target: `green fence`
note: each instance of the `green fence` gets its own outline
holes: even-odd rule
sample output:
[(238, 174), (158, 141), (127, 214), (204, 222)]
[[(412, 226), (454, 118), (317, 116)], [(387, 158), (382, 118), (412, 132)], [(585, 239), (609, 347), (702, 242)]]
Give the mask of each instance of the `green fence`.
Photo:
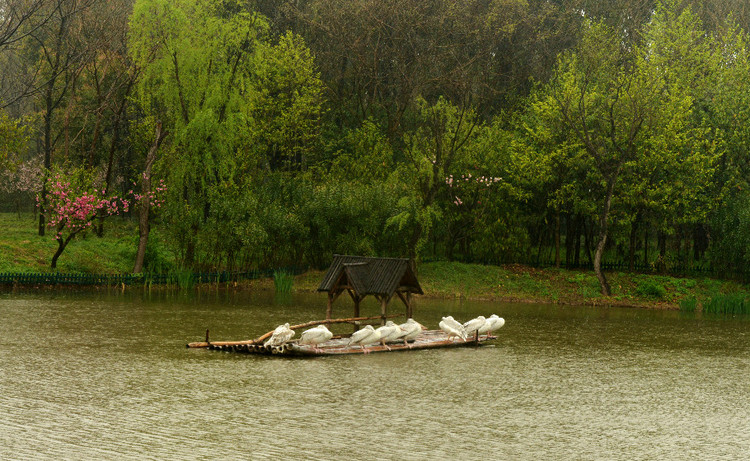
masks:
[(198, 283), (222, 283), (273, 277), (274, 271), (281, 270), (291, 274), (297, 275), (307, 271), (306, 267), (293, 266), (275, 269), (256, 269), (244, 271), (200, 272), (153, 274), (97, 274), (52, 272), (48, 273), (0, 273), (0, 284), (11, 285), (50, 285), (73, 286), (142, 285), (149, 284), (153, 285), (176, 284), (182, 284), (187, 279), (191, 284)]

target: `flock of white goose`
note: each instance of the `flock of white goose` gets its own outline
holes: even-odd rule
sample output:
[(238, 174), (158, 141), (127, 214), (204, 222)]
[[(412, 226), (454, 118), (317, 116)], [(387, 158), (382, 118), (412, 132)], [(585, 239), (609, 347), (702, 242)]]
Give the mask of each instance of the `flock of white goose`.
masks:
[(439, 325), (440, 329), (448, 334), (449, 338), (455, 337), (462, 338), (465, 342), (469, 336), (476, 335), (489, 335), (496, 330), (502, 327), (505, 323), (504, 319), (493, 313), (490, 317), (486, 318), (482, 316), (477, 317), (462, 324), (454, 319), (452, 316), (443, 317)]
[[(410, 348), (409, 341), (414, 340), (421, 332), (428, 329), (410, 317), (405, 323), (399, 325), (391, 321), (387, 321), (385, 325), (376, 329), (372, 325), (368, 325), (352, 334), (347, 344), (349, 346), (359, 345), (366, 354), (368, 351), (365, 346), (380, 343), (389, 350), (391, 350), (387, 343), (403, 341), (406, 346)], [(459, 338), (465, 341), (472, 335), (489, 335), (504, 325), (504, 319), (494, 314), (487, 318), (481, 316), (461, 324), (451, 316), (443, 317), (439, 325), (442, 330), (447, 333), (449, 338)], [(318, 345), (331, 339), (333, 334), (324, 324), (303, 331), (297, 344), (311, 346), (317, 351)], [(295, 334), (288, 322), (276, 328), (269, 339), (264, 342), (264, 346), (278, 346), (290, 341)]]

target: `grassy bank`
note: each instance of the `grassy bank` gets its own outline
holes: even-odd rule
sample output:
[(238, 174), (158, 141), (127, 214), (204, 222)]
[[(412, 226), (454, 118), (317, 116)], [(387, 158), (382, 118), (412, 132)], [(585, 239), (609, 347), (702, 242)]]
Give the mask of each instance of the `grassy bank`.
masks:
[[(521, 302), (527, 302), (676, 309), (694, 302), (694, 308), (715, 302), (721, 294), (744, 298), (750, 297), (750, 287), (733, 282), (704, 278), (679, 278), (666, 276), (639, 274), (613, 273), (607, 274), (614, 294), (610, 297), (600, 295), (598, 282), (593, 272), (549, 268), (539, 269), (519, 265), (489, 266), (451, 262), (422, 263), (419, 267), (419, 279), (426, 296), (432, 297)], [(323, 277), (323, 272), (311, 271), (295, 278), (295, 290), (314, 291)]]
[(424, 290), (438, 296), (445, 296), (525, 302), (548, 302), (552, 303), (665, 308), (676, 309), (689, 300), (693, 300), (702, 305), (721, 294), (734, 293), (744, 297), (750, 296), (750, 287), (733, 282), (704, 278), (681, 278), (648, 274), (610, 273), (606, 275), (612, 287), (612, 297), (601, 296), (598, 280), (592, 271), (576, 271), (552, 268), (538, 269), (516, 265), (499, 267), (453, 263), (429, 263), (419, 270)]
[[(126, 273), (132, 269), (137, 243), (137, 226), (135, 222), (117, 218), (110, 218), (105, 223), (106, 233), (104, 238), (99, 238), (92, 232), (76, 237), (66, 248), (58, 261), (58, 270), (62, 272), (78, 272), (107, 274)], [(22, 214), (20, 218), (15, 214), (9, 213), (0, 213), (0, 272), (49, 272), (51, 260), (58, 246), (53, 237), (54, 232), (48, 228), (45, 236), (39, 236), (37, 230), (38, 222), (29, 214)]]
[[(420, 282), (427, 296), (434, 297), (526, 302), (645, 307), (691, 310), (705, 307), (720, 310), (728, 303), (736, 305), (743, 299), (750, 297), (750, 287), (733, 282), (704, 278), (680, 278), (647, 274), (612, 273), (607, 274), (614, 294), (610, 297), (601, 297), (597, 280), (592, 271), (575, 271), (551, 268), (539, 269), (518, 265), (488, 266), (450, 262), (422, 263), (418, 269)], [(59, 271), (105, 274), (128, 273), (132, 268), (137, 241), (137, 230), (134, 222), (121, 219), (111, 219), (106, 222), (106, 237), (100, 238), (91, 233), (70, 243), (58, 262)], [(57, 246), (51, 235), (37, 236), (36, 223), (30, 215), (22, 215), (20, 219), (14, 214), (0, 214), (0, 272), (46, 272)], [(323, 276), (322, 271), (310, 271), (285, 282), (284, 291), (315, 291)], [(274, 289), (274, 279), (244, 282), (239, 288), (250, 289)], [(174, 267), (174, 257), (162, 249), (158, 257)], [(153, 231), (153, 241), (158, 241), (158, 229)]]

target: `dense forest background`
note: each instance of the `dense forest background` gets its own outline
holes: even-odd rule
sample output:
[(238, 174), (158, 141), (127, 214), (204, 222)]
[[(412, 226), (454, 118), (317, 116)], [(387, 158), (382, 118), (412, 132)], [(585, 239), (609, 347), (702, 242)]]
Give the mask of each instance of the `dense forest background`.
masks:
[[(745, 277), (750, 271), (750, 155), (750, 63), (747, 46), (750, 6), (745, 0), (678, 1), (510, 0), (0, 0), (0, 202), (3, 212), (42, 210), (35, 215), (41, 233), (53, 223), (50, 178), (67, 177), (75, 190), (122, 196), (150, 194), (152, 207), (134, 207), (125, 212), (126, 219), (144, 219), (159, 236), (148, 239), (143, 270), (165, 270), (170, 252), (184, 268), (223, 270), (302, 264), (324, 267), (336, 253), (484, 262), (516, 262), (595, 267), (604, 292), (609, 291), (601, 266), (620, 261), (627, 270), (677, 271), (709, 267), (717, 275)], [(107, 220), (86, 231), (107, 234)]]

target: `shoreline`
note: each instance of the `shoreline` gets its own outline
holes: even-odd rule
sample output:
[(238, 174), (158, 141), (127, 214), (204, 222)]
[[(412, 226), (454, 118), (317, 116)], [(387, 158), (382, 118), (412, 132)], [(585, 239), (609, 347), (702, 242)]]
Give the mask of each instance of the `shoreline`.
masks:
[[(623, 273), (607, 273), (613, 289), (612, 297), (603, 297), (599, 292), (598, 280), (591, 271), (548, 268), (542, 269), (519, 265), (489, 266), (451, 262), (432, 262), (419, 264), (418, 277), (425, 294), (420, 296), (426, 299), (446, 299), (510, 303), (531, 303), (570, 306), (613, 307), (668, 310), (681, 310), (681, 303), (688, 301), (699, 307), (718, 294), (738, 293), (750, 298), (750, 291), (746, 285), (731, 281), (702, 278), (683, 278), (653, 274)], [(110, 290), (120, 292), (142, 290), (145, 285), (52, 285), (38, 284), (20, 285), (2, 284), (0, 288), (0, 293), (22, 292), (39, 290), (94, 291)], [(273, 277), (230, 282), (210, 283), (197, 283), (188, 289), (207, 290), (247, 291), (251, 290), (274, 291), (275, 287)], [(294, 277), (291, 293), (315, 293), (326, 271), (309, 270)], [(157, 291), (186, 289), (173, 285), (152, 285), (147, 289)]]

